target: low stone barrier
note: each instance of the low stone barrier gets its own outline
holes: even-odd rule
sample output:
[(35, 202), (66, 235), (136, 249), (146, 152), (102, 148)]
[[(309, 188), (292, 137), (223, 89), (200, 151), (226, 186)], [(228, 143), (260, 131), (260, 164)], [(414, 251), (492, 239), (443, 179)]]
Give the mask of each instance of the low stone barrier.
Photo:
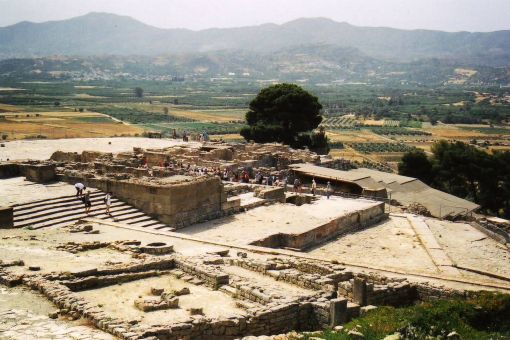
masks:
[(0, 179), (4, 179), (9, 178), (16, 177), (21, 175), (20, 165), (17, 163), (3, 163), (1, 164), (0, 165)]
[(175, 257), (175, 266), (184, 272), (191, 275), (196, 277), (202, 280), (210, 287), (214, 289), (218, 289), (222, 285), (229, 284), (229, 275), (219, 270), (212, 266), (206, 265), (202, 263), (194, 262), (189, 258), (183, 257)]
[(46, 183), (51, 182), (56, 180), (56, 164), (47, 164), (41, 163), (43, 164), (23, 164), (21, 167), (21, 172), (25, 175), (27, 180), (39, 183)]

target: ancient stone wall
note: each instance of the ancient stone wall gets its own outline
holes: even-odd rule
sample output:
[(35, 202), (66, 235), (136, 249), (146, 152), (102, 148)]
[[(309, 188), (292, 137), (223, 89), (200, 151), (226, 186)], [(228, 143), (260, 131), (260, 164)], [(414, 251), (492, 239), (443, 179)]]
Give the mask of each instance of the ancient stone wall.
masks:
[(14, 224), (13, 219), (13, 208), (11, 207), (1, 207), (0, 205), (0, 229), (8, 229), (13, 228)]
[(56, 180), (56, 164), (25, 164), (21, 166), (21, 172), (25, 175), (27, 180), (39, 183), (47, 183)]
[(3, 163), (1, 164), (0, 165), (0, 179), (10, 178), (20, 176), (21, 172), (20, 171), (20, 165), (16, 163)]
[(264, 239), (253, 242), (252, 245), (276, 248), (290, 248), (303, 250), (319, 244), (339, 235), (355, 231), (367, 227), (387, 218), (387, 214), (384, 213), (384, 203), (380, 203), (375, 206), (341, 216), (329, 222), (307, 231), (300, 234), (287, 234), (281, 233), (272, 235)]
[(205, 220), (219, 217), (223, 214), (222, 205), (226, 200), (221, 181), (218, 177), (211, 176), (179, 181), (177, 180), (173, 183), (162, 183), (154, 181), (134, 180), (118, 180), (101, 177), (83, 178), (76, 172), (67, 172), (62, 179), (70, 183), (81, 182), (88, 187), (97, 188), (105, 192), (110, 191), (117, 197), (168, 225), (177, 229)]

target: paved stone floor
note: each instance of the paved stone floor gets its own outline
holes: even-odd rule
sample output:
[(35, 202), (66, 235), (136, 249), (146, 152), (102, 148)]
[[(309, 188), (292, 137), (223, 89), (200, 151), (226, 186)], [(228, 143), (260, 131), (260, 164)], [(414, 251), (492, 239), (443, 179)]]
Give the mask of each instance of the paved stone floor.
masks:
[(48, 316), (33, 314), (26, 310), (18, 309), (0, 310), (0, 339), (4, 340), (11, 339), (22, 339), (26, 340), (35, 339), (39, 340), (50, 339), (90, 339), (107, 340), (115, 338), (108, 334), (90, 327), (81, 325), (76, 326), (62, 321), (50, 319)]
[(0, 285), (0, 340), (24, 340), (69, 339), (87, 339), (110, 340), (117, 339), (109, 334), (88, 326), (83, 320), (71, 321), (63, 319), (52, 319), (48, 317), (48, 313), (56, 310), (55, 306), (39, 293), (21, 287), (9, 288)]
[(132, 151), (133, 147), (154, 148), (162, 148), (185, 144), (191, 146), (199, 144), (195, 142), (183, 142), (179, 140), (132, 137), (107, 137), (105, 138), (79, 138), (39, 140), (17, 140), (4, 143), (6, 146), (0, 149), (0, 161), (11, 160), (23, 160), (27, 159), (38, 160), (44, 160), (49, 159), (53, 152), (58, 151), (70, 152), (95, 151), (118, 153), (119, 152)]

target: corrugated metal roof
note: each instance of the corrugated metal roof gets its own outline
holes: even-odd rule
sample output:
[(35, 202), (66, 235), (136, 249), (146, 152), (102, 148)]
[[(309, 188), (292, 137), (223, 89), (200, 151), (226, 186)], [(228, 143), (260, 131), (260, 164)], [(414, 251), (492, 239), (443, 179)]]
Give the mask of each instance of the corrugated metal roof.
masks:
[(309, 176), (322, 178), (337, 181), (341, 181), (345, 182), (354, 183), (358, 185), (363, 188), (366, 188), (372, 190), (382, 190), (385, 188), (383, 185), (379, 184), (367, 175), (365, 174), (361, 174), (348, 171), (344, 171), (322, 167), (311, 164), (306, 163), (297, 164), (290, 165), (288, 166), (293, 170)]
[(443, 217), (447, 215), (455, 215), (472, 211), (478, 209), (479, 205), (469, 201), (441, 191), (432, 188), (419, 180), (415, 178), (388, 173), (370, 169), (362, 168), (345, 171), (322, 167), (311, 164), (296, 164), (289, 166), (294, 170), (306, 175), (354, 183), (363, 188), (374, 190), (386, 189), (390, 193), (392, 198), (404, 205), (408, 205), (412, 203), (419, 203), (428, 209), (433, 216), (438, 217)]

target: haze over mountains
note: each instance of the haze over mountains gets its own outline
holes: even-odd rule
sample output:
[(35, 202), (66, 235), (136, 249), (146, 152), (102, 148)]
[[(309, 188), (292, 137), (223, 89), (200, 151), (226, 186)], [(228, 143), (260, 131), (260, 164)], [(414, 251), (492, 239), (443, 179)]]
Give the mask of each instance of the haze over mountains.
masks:
[(76, 56), (111, 55), (132, 55), (153, 56), (160, 55), (193, 54), (216, 51), (241, 51), (245, 53), (270, 54), (280, 50), (302, 46), (325, 45), (341, 48), (347, 48), (367, 58), (375, 58), (387, 61), (407, 62), (419, 59), (439, 58), (474, 65), (510, 66), (510, 30), (485, 33), (460, 32), (456, 33), (424, 30), (403, 30), (388, 28), (359, 27), (322, 18), (300, 19), (282, 25), (268, 24), (257, 26), (196, 31), (184, 29), (162, 29), (147, 25), (129, 17), (103, 13), (91, 13), (87, 15), (66, 20), (41, 23), (23, 22), (0, 29), (0, 59), (38, 57), (58, 55)]

